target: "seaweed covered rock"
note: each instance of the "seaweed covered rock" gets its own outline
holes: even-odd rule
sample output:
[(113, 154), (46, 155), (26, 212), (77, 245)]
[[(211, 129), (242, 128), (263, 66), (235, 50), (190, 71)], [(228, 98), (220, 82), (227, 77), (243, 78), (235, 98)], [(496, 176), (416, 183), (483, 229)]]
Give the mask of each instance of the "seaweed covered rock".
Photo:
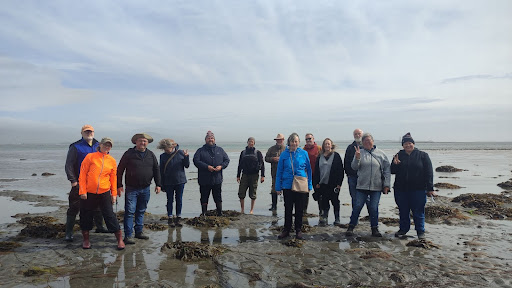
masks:
[[(234, 210), (223, 210), (222, 213), (223, 215), (221, 216), (226, 217), (238, 217), (242, 215), (243, 214), (239, 212)], [(217, 211), (215, 210), (209, 210), (206, 212), (206, 216), (217, 216)]]
[(510, 180), (503, 182), (496, 185), (503, 189), (512, 189), (512, 181)]
[(205, 259), (209, 259), (221, 254), (225, 252), (225, 248), (220, 246), (216, 246), (194, 242), (189, 242), (175, 241), (177, 242), (165, 243), (161, 249), (169, 249), (173, 252), (175, 257), (183, 261), (191, 261)]
[(185, 223), (192, 226), (199, 227), (224, 227), (228, 225), (229, 225), (230, 221), (231, 220), (225, 217), (211, 216), (201, 216), (199, 217), (195, 217), (187, 220)]
[(468, 219), (470, 218), (464, 215), (463, 215), (459, 209), (444, 206), (434, 205), (429, 205), (425, 207), (425, 218), (430, 219), (443, 219), (454, 218), (464, 220), (464, 219)]
[(489, 194), (491, 193), (479, 194), (470, 193), (466, 194), (463, 194), (454, 198), (451, 202), (459, 202), (463, 207), (468, 208), (476, 208), (470, 212), (477, 214), (488, 216), (493, 219), (506, 219), (504, 218), (512, 219), (512, 208), (506, 207), (507, 205), (512, 203), (512, 199), (503, 194)]
[(435, 182), (434, 187), (444, 189), (459, 189), (463, 187), (454, 184), (439, 182), (441, 183), (436, 183)]
[[(301, 231), (301, 232), (305, 233), (310, 232), (315, 228), (307, 224), (302, 224)], [(272, 230), (283, 231), (284, 227), (285, 226), (272, 226), (270, 229)], [(295, 229), (293, 225), (292, 225), (290, 233), (294, 233), (295, 231)]]
[(18, 223), (28, 225), (43, 225), (52, 223), (57, 221), (57, 219), (53, 217), (49, 216), (36, 216), (32, 217), (30, 216), (26, 216), (28, 217), (24, 217), (19, 220)]
[(456, 168), (452, 166), (448, 165), (445, 165), (438, 167), (434, 170), (437, 172), (460, 172), (464, 170), (462, 169)]
[(20, 243), (12, 241), (0, 241), (0, 251), (3, 252), (10, 251), (14, 249), (22, 246)]
[[(386, 225), (395, 225), (393, 226), (399, 225), (400, 221), (401, 220), (397, 218), (383, 217), (379, 217), (379, 222), (380, 222)], [(370, 221), (370, 217), (368, 216), (366, 216), (360, 219), (362, 221)]]
[(29, 225), (21, 230), (19, 234), (21, 236), (37, 238), (63, 238), (65, 231), (65, 224), (45, 224), (39, 225), (35, 224), (33, 225)]
[(289, 247), (293, 247), (300, 248), (304, 245), (305, 241), (304, 240), (296, 239), (290, 239), (288, 240), (283, 242), (283, 245), (285, 245)]
[(166, 225), (158, 223), (147, 223), (149, 224), (144, 224), (144, 227), (151, 230), (156, 231), (162, 231), (167, 229), (168, 227), (168, 225)]
[(48, 172), (44, 172), (40, 175), (43, 176), (52, 176), (56, 174)]
[(433, 248), (440, 249), (440, 246), (428, 240), (424, 239), (416, 239), (407, 243), (406, 246), (418, 247), (426, 249), (431, 249)]

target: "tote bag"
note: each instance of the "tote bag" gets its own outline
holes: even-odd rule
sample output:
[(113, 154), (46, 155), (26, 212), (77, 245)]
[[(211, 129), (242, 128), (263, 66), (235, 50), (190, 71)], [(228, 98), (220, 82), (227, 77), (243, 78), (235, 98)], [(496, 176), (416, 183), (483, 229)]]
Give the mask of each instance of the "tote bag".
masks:
[(293, 166), (293, 162), (291, 152), (290, 154), (290, 159), (292, 168), (292, 172), (294, 176), (291, 190), (296, 192), (305, 193), (309, 193), (308, 184), (308, 178), (306, 177), (295, 175)]

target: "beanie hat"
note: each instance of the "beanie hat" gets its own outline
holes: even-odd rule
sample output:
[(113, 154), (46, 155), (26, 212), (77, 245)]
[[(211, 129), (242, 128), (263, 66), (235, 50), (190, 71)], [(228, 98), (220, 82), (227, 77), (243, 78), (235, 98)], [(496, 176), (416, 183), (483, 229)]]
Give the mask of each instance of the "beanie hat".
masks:
[(211, 137), (215, 138), (215, 137), (213, 132), (209, 130), (210, 131), (207, 131), (205, 138), (205, 139), (209, 137)]
[(402, 145), (407, 142), (411, 142), (411, 143), (415, 144), (415, 143), (409, 131), (408, 133), (403, 136), (402, 139)]

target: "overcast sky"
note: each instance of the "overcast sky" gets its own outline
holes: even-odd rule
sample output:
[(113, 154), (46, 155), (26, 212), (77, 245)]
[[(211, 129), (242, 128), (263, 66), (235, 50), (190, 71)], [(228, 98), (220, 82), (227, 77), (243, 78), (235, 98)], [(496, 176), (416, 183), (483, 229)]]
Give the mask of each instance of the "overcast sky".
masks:
[(0, 143), (53, 142), (64, 143), (78, 139), (81, 125), (88, 124), (95, 126), (97, 139), (108, 135), (118, 141), (128, 141), (135, 132), (143, 131), (181, 141), (203, 141), (206, 131), (213, 130), (218, 141), (244, 141), (250, 136), (271, 141), (278, 132), (286, 134), (313, 132), (317, 138), (350, 139), (354, 128), (359, 127), (373, 134), (375, 138), (396, 140), (409, 131), (416, 140), (450, 141), (512, 141), (512, 1), (273, 1), (50, 1), (3, 1), (0, 9)]

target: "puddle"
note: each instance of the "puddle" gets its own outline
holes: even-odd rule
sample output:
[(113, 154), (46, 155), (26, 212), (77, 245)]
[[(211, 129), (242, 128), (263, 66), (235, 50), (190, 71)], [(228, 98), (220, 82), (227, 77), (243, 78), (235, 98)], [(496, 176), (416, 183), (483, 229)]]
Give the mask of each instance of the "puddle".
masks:
[(35, 207), (34, 205), (38, 203), (23, 201), (15, 201), (11, 199), (13, 198), (8, 197), (0, 196), (0, 219), (2, 219), (2, 223), (14, 223), (18, 220), (12, 217), (13, 215), (25, 213), (45, 213), (55, 211), (58, 209), (54, 207)]

